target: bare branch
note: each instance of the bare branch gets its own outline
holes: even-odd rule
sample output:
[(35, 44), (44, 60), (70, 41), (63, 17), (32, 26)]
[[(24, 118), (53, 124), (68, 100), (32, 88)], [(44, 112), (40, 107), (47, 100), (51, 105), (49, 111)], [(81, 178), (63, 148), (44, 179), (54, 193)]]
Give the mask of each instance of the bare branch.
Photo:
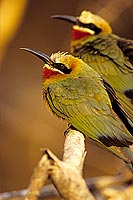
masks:
[(50, 164), (50, 162), (46, 153), (41, 159), (38, 164), (33, 173), (30, 184), (28, 188), (28, 192), (27, 192), (25, 200), (37, 200), (39, 196), (41, 188), (43, 187), (48, 177), (48, 172)]
[[(121, 174), (116, 176), (108, 176), (96, 177), (90, 178), (86, 180), (86, 183), (88, 187), (92, 192), (94, 195), (96, 200), (107, 199), (110, 197), (112, 200), (113, 198), (115, 199), (118, 194), (122, 199), (125, 195), (127, 200), (132, 199), (133, 183), (133, 179), (132, 174), (124, 171), (125, 172)], [(59, 195), (53, 184), (49, 184), (45, 186), (44, 186), (41, 191), (39, 196), (40, 196), (39, 200), (40, 199), (51, 197), (53, 198)], [(26, 189), (22, 190), (16, 191), (1, 193), (0, 196), (0, 200), (10, 200), (13, 198), (21, 199), (26, 195), (27, 191)]]
[(84, 138), (83, 134), (78, 131), (77, 131), (70, 129), (67, 135), (66, 134), (66, 139), (64, 145), (64, 149), (63, 162), (58, 160), (54, 160), (54, 163), (52, 167), (51, 165), (51, 170), (50, 175), (51, 173), (51, 178), (54, 184), (58, 191), (64, 199), (69, 200), (85, 200), (83, 199), (90, 200), (94, 200), (94, 198), (87, 188), (86, 184), (81, 174), (81, 170), (83, 167), (83, 162), (85, 155), (85, 151)]
[(94, 198), (91, 193), (90, 193), (82, 176), (83, 160), (84, 162), (85, 154), (85, 146), (84, 142), (85, 138), (84, 138), (83, 134), (78, 131), (70, 129), (69, 129), (65, 139), (63, 161), (61, 161), (49, 150), (48, 149), (44, 150), (44, 155), (40, 161), (33, 174), (30, 185), (29, 185), (27, 194), (25, 200), (37, 200), (39, 197), (40, 191), (49, 176), (50, 176), (51, 180), (59, 193), (62, 197), (63, 199), (68, 200), (94, 200)]
[[(25, 200), (36, 200), (52, 196), (56, 196), (60, 193), (63, 199), (68, 200), (94, 200), (94, 198), (90, 192), (91, 191), (97, 200), (106, 198), (110, 193), (110, 198), (116, 198), (118, 194), (121, 196), (126, 195), (130, 198), (133, 187), (132, 185), (133, 181), (131, 175), (127, 176), (124, 174), (119, 176), (111, 177), (103, 177), (91, 178), (87, 180), (87, 185), (90, 191), (87, 189), (86, 184), (82, 176), (82, 171), (84, 160), (86, 154), (85, 149), (84, 138), (83, 134), (75, 130), (69, 129), (64, 144), (64, 148), (63, 161), (60, 161), (51, 151), (47, 149), (43, 150), (44, 154), (36, 167), (32, 176), (30, 184), (28, 190), (16, 191), (10, 193), (6, 193), (0, 194), (0, 199), (10, 199), (14, 197), (18, 197), (21, 199), (27, 193)], [(43, 187), (49, 176), (54, 185), (48, 185)], [(53, 187), (56, 186), (57, 190)]]
[(69, 164), (70, 165), (75, 166), (80, 172), (80, 170), (82, 171), (84, 159), (86, 155), (85, 148), (85, 144), (84, 142), (85, 138), (83, 134), (78, 131), (77, 131), (70, 129), (67, 132), (66, 138), (64, 144), (64, 149), (63, 160), (64, 162)]

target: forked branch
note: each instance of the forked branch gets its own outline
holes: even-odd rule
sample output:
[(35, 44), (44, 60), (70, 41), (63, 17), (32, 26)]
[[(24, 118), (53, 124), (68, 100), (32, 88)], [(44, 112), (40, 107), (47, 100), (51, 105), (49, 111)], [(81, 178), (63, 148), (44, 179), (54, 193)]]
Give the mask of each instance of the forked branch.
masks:
[(91, 193), (90, 193), (82, 176), (82, 171), (84, 160), (86, 154), (85, 150), (84, 135), (78, 131), (70, 129), (67, 131), (66, 138), (64, 144), (64, 146), (63, 161), (59, 160), (50, 150), (46, 149), (44, 150), (44, 154), (33, 173), (31, 180), (25, 200), (37, 200), (39, 197), (40, 191), (46, 182), (46, 180), (47, 180), (49, 176), (52, 182), (63, 199), (68, 200), (94, 200), (94, 198)]

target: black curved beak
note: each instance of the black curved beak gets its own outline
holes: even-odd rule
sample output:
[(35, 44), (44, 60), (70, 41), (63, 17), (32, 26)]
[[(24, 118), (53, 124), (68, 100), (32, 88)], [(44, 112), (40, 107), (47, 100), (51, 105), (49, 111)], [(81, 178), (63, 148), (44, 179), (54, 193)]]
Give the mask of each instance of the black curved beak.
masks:
[(95, 32), (95, 34), (99, 34), (101, 31), (101, 29), (95, 25), (96, 24), (90, 23), (86, 24), (81, 22), (82, 21), (79, 21), (78, 17), (71, 16), (67, 15), (54, 15), (52, 16), (51, 17), (51, 18), (56, 19), (58, 19), (66, 21), (73, 24), (74, 25), (76, 25), (87, 28)]
[(30, 53), (37, 57), (45, 63), (49, 65), (53, 65), (54, 63), (50, 58), (49, 56), (37, 50), (35, 50), (28, 48), (19, 48)]
[(55, 15), (51, 16), (51, 18), (56, 19), (58, 19), (66, 21), (72, 23), (74, 25), (78, 24), (78, 21), (76, 17), (67, 15)]
[(21, 49), (28, 52), (32, 54), (41, 60), (45, 63), (52, 67), (53, 68), (54, 68), (60, 71), (65, 74), (69, 74), (71, 71), (71, 69), (68, 69), (64, 64), (60, 63), (56, 63), (51, 60), (49, 56), (37, 50), (35, 50), (28, 48), (19, 48)]

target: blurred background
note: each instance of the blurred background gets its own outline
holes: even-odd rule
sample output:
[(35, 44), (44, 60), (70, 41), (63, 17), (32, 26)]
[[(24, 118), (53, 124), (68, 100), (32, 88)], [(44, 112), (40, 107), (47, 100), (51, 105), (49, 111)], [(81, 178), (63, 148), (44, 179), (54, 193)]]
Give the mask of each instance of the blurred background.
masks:
[[(52, 115), (47, 109), (42, 99), (41, 80), (41, 76), (43, 64), (33, 56), (19, 49), (21, 47), (28, 47), (42, 51), (49, 55), (53, 52), (60, 51), (69, 51), (69, 44), (71, 32), (71, 25), (67, 23), (51, 19), (50, 16), (56, 14), (65, 14), (77, 16), (84, 9), (89, 10), (100, 15), (110, 22), (114, 32), (120, 36), (133, 39), (133, 34), (132, 30), (133, 24), (133, 0), (112, 0), (108, 1), (104, 0), (55, 0), (57, 1), (49, 0), (20, 0), (0, 0), (0, 57), (1, 66), (0, 64), (0, 192), (15, 190), (25, 188), (27, 187), (34, 168), (42, 155), (40, 149), (45, 147), (49, 148), (60, 158), (62, 157), (62, 153), (64, 138), (64, 132), (67, 126), (66, 123)], [(124, 164), (118, 159), (111, 154), (97, 146), (93, 143), (87, 140), (86, 145), (87, 151), (88, 151), (85, 163), (84, 176), (88, 177), (104, 175), (112, 175), (117, 173), (124, 168)]]

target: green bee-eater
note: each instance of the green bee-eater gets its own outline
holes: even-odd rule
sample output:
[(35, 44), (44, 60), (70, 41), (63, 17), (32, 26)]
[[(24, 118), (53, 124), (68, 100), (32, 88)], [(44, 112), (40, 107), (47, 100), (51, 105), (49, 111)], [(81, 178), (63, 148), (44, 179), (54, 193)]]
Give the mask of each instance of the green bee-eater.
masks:
[(131, 119), (133, 122), (133, 40), (125, 39), (116, 35), (112, 33), (112, 30), (109, 24), (103, 18), (88, 11), (82, 11), (80, 16), (76, 17), (64, 15), (56, 15), (51, 17), (55, 18), (65, 20), (73, 24), (72, 32), (71, 49), (71, 53), (75, 56), (79, 57), (90, 66), (102, 75), (107, 82), (113, 87), (123, 108)]
[(122, 159), (127, 163), (133, 164), (133, 151), (129, 148), (133, 143), (133, 137), (126, 128), (112, 106), (112, 102), (116, 103), (119, 108), (121, 113), (121, 109), (119, 104), (115, 98), (115, 96), (108, 84), (109, 91), (107, 93), (104, 86), (103, 81), (99, 74), (93, 69), (80, 59), (66, 53), (61, 53), (59, 52), (51, 55), (50, 57), (40, 52), (31, 49), (23, 48), (25, 50), (33, 54), (42, 60), (45, 64), (43, 70), (43, 97), (45, 101), (54, 114), (63, 119), (69, 124), (70, 124), (78, 130), (93, 140), (109, 150), (117, 156)]

